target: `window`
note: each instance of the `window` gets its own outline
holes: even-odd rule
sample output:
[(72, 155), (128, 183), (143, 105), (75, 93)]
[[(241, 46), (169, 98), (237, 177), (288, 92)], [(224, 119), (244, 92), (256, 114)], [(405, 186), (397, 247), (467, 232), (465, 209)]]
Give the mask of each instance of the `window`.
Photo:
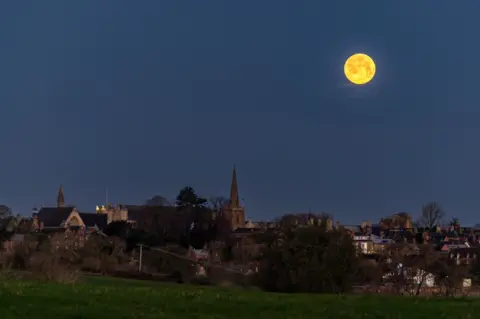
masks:
[(368, 250), (368, 243), (364, 242), (362, 242), (361, 245), (362, 252), (366, 253)]
[(76, 218), (78, 217), (73, 217), (70, 219), (69, 226), (79, 226), (80, 224), (78, 219)]

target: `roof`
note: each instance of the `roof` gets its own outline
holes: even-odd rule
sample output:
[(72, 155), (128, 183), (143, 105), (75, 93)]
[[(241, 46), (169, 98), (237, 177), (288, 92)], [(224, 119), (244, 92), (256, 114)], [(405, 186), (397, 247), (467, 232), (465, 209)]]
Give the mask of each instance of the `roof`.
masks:
[(134, 221), (138, 222), (144, 220), (146, 218), (163, 215), (173, 215), (177, 213), (177, 208), (172, 206), (142, 206), (126, 205), (125, 207), (128, 212), (128, 220)]
[(45, 207), (40, 209), (38, 213), (38, 218), (39, 224), (43, 223), (43, 227), (59, 227), (62, 223), (62, 222), (67, 220), (72, 211), (73, 211), (74, 207)]
[[(47, 228), (56, 227), (62, 227), (62, 222), (66, 221), (74, 209), (74, 207), (45, 207), (40, 209), (38, 213), (38, 219), (39, 223), (43, 223), (43, 227)], [(106, 227), (107, 223), (107, 214), (85, 213), (79, 213), (79, 215), (86, 227), (92, 227), (96, 226), (102, 229)]]
[(78, 213), (86, 227), (92, 227), (96, 226), (100, 229), (104, 229), (107, 225), (108, 221), (107, 220), (108, 216), (106, 214), (88, 213)]
[(344, 225), (343, 227), (347, 230), (348, 230), (354, 233), (360, 233), (361, 231), (361, 227), (356, 225)]
[(210, 209), (206, 208), (201, 208), (195, 211), (187, 208), (183, 209), (173, 206), (136, 206), (127, 205), (123, 206), (128, 210), (128, 220), (135, 222), (137, 227), (146, 231), (174, 233), (184, 233), (185, 229), (193, 220), (196, 213), (201, 214)]
[(473, 258), (473, 255), (480, 256), (480, 248), (476, 247), (461, 247), (457, 248), (454, 248), (449, 251), (449, 252), (451, 256), (454, 256), (459, 253), (460, 257), (472, 256)]

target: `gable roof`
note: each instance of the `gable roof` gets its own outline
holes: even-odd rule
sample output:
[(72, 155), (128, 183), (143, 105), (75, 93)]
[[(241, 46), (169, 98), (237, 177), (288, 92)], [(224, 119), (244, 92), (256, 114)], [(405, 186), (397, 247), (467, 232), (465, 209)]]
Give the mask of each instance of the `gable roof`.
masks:
[(97, 226), (100, 229), (104, 229), (107, 225), (107, 220), (108, 216), (106, 214), (88, 213), (79, 213), (79, 215), (86, 227), (93, 227)]
[(38, 213), (38, 218), (39, 224), (43, 223), (43, 227), (60, 227), (63, 221), (66, 221), (71, 213), (74, 209), (74, 207), (42, 207)]

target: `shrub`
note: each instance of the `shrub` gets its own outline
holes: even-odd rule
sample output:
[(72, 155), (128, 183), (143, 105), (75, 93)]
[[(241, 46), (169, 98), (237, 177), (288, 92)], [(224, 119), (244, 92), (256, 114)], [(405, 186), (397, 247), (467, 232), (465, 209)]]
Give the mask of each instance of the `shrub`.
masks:
[(101, 268), (100, 259), (92, 256), (88, 256), (84, 258), (83, 258), (81, 266), (81, 268), (83, 271), (96, 273), (100, 272)]
[(62, 256), (58, 256), (57, 254), (51, 254), (44, 252), (39, 252), (32, 255), (29, 262), (31, 274), (33, 279), (45, 281), (52, 281), (62, 283), (76, 283), (80, 278), (80, 272), (77, 266), (64, 262)]

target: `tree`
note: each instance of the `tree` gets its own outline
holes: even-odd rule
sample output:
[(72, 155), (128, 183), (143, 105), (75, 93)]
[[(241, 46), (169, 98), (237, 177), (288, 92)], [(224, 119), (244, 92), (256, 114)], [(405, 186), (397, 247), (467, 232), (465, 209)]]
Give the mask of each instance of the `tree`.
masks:
[(439, 260), (440, 256), (435, 250), (433, 246), (428, 244), (419, 246), (418, 254), (414, 255), (412, 263), (413, 277), (411, 281), (412, 286), (410, 292), (410, 294), (418, 296), (425, 285), (428, 285), (428, 280), (433, 279), (436, 270), (436, 266)]
[(172, 206), (170, 202), (164, 197), (159, 195), (156, 195), (146, 201), (145, 204), (148, 206)]
[(4, 217), (0, 219), (0, 243), (6, 240), (9, 240), (17, 231), (19, 227), (23, 221), (23, 217), (19, 215), (17, 216), (13, 216), (9, 215), (11, 216)]
[(0, 205), (0, 219), (3, 219), (11, 216), (12, 215), (12, 211), (9, 206), (4, 205)]
[(449, 256), (441, 256), (444, 258), (439, 258), (435, 266), (435, 271), (436, 283), (440, 286), (441, 292), (445, 297), (455, 296), (462, 288), (464, 279), (471, 278), (472, 274), (471, 266), (467, 265), (460, 261), (458, 253), (450, 252)]
[(393, 244), (386, 247), (384, 254), (380, 256), (379, 260), (382, 277), (382, 282), (389, 284), (394, 288), (396, 293), (402, 295), (406, 293), (410, 294), (414, 294), (417, 289), (415, 283), (414, 278), (416, 275), (417, 270), (415, 262), (415, 259), (418, 255), (418, 247), (403, 243)]
[(230, 222), (228, 218), (225, 214), (224, 208), (228, 205), (229, 199), (223, 196), (215, 196), (209, 198), (207, 206), (210, 210), (212, 214), (211, 213), (212, 220), (211, 224), (212, 226), (209, 230), (211, 234), (210, 238), (225, 240), (230, 236), (231, 232)]
[(179, 209), (189, 208), (196, 207), (201, 207), (205, 205), (206, 205), (207, 201), (205, 198), (198, 196), (193, 188), (189, 186), (186, 186), (179, 191), (179, 193), (176, 198), (176, 204)]
[(438, 225), (443, 219), (445, 215), (445, 214), (439, 205), (435, 202), (432, 202), (422, 206), (421, 216), (420, 217), (418, 222), (420, 226), (421, 226), (432, 229)]
[(454, 217), (453, 217), (449, 223), (449, 226), (452, 226), (457, 227), (455, 226), (460, 225), (460, 222), (458, 218)]
[(207, 206), (213, 211), (218, 214), (222, 209), (223, 208), (229, 203), (229, 199), (223, 196), (214, 196), (216, 197), (211, 197), (209, 198)]
[(307, 292), (340, 293), (349, 291), (352, 287), (352, 280), (356, 270), (358, 261), (356, 249), (353, 244), (351, 237), (343, 231), (337, 229), (329, 231), (324, 223), (305, 227), (294, 227), (285, 220), (281, 227), (266, 233), (264, 238), (265, 246), (260, 258), (260, 269), (258, 277), (260, 286), (269, 291), (286, 292)]
[(210, 240), (211, 236), (207, 236), (213, 225), (212, 220), (213, 215), (211, 210), (206, 207), (208, 200), (197, 195), (194, 189), (190, 186), (186, 186), (180, 190), (176, 198), (177, 211), (187, 211), (189, 215), (187, 223), (185, 226), (185, 237), (186, 245), (189, 246), (194, 243), (207, 241)]

